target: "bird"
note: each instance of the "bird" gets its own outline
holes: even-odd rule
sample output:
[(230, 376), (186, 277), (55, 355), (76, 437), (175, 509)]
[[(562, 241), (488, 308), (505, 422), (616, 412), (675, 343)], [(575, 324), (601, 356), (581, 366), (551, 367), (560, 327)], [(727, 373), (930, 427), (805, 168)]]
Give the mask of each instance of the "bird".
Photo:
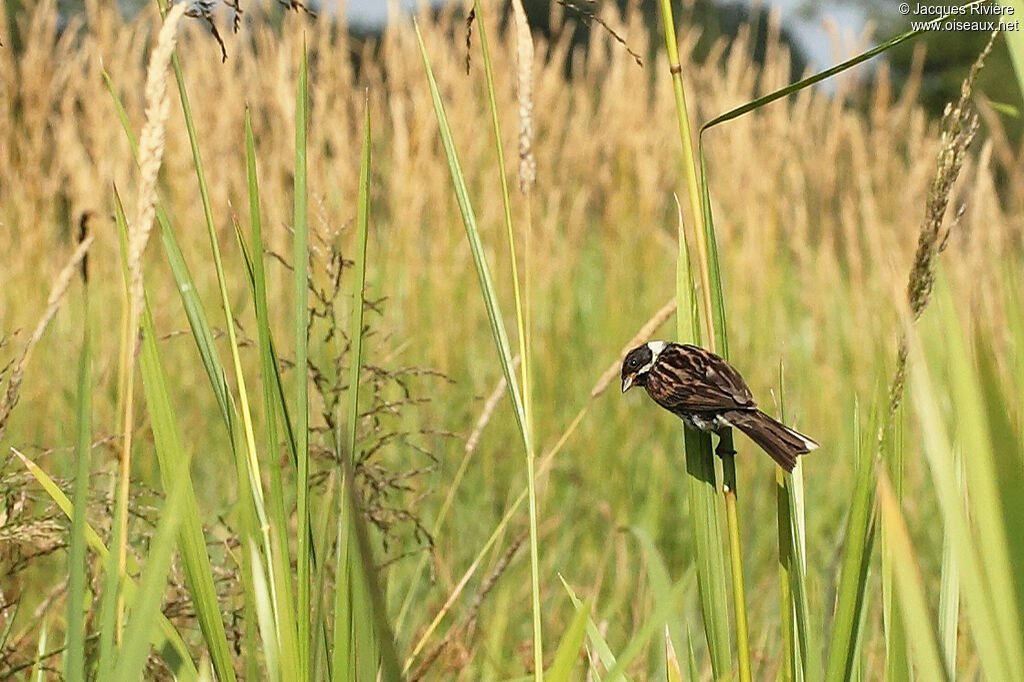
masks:
[(621, 376), (623, 393), (635, 386), (642, 386), (657, 404), (681, 418), (688, 427), (720, 435), (723, 429), (734, 427), (742, 431), (788, 472), (793, 471), (797, 457), (820, 447), (817, 442), (778, 421), (759, 409), (748, 386), (737, 370), (716, 354), (699, 346), (663, 341), (652, 341), (630, 350), (623, 362)]

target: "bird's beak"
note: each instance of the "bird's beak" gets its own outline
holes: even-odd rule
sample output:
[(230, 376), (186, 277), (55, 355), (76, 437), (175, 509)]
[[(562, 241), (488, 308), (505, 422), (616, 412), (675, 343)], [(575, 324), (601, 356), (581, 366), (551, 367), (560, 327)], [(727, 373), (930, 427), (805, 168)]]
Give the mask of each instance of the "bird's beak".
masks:
[(622, 393), (625, 393), (633, 384), (634, 375), (629, 375), (624, 377), (622, 381)]

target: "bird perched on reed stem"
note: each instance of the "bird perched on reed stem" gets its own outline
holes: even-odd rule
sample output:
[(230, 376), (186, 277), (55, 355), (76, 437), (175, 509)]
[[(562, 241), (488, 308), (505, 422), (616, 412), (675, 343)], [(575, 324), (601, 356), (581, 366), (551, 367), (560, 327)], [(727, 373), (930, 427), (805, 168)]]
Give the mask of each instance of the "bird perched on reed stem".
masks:
[(643, 386), (652, 399), (662, 407), (680, 417), (689, 428), (718, 433), (721, 429), (732, 427), (740, 429), (787, 471), (793, 471), (797, 457), (818, 448), (818, 443), (781, 423), (759, 409), (741, 375), (721, 357), (700, 347), (661, 341), (651, 341), (630, 351), (624, 360), (621, 373), (623, 394), (633, 386)]

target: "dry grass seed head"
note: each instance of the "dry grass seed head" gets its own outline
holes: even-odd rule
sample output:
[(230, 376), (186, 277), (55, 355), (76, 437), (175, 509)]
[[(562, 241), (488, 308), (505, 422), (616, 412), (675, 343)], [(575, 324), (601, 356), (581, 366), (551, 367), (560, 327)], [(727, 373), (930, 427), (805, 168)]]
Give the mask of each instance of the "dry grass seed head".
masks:
[(67, 263), (54, 280), (47, 302), (47, 306), (39, 320), (32, 334), (27, 341), (18, 360), (11, 369), (6, 389), (0, 399), (0, 440), (2, 440), (10, 414), (17, 403), (24, 372), (34, 348), (41, 338), (55, 315), (75, 273), (84, 259), (93, 242), (93, 236), (86, 236), (79, 244)]
[[(912, 321), (918, 320), (929, 302), (935, 279), (936, 258), (946, 247), (951, 230), (959, 221), (964, 209), (958, 210), (950, 226), (944, 229), (945, 217), (955, 183), (963, 166), (968, 149), (975, 137), (978, 127), (978, 117), (970, 101), (976, 77), (993, 46), (997, 32), (994, 32), (962, 83), (960, 96), (956, 102), (947, 104), (941, 123), (940, 145), (935, 175), (931, 183), (926, 203), (925, 214), (920, 230), (917, 249), (907, 285), (907, 298)], [(890, 388), (888, 421), (890, 425), (901, 402), (905, 383), (909, 348), (905, 331), (901, 336), (898, 349), (897, 366)], [(887, 425), (880, 433), (880, 438), (888, 429)]]
[(517, 97), (520, 121), (519, 138), (519, 183), (521, 192), (527, 193), (536, 180), (536, 162), (532, 150), (533, 134), (533, 74), (534, 46), (526, 14), (521, 0), (512, 0), (512, 7), (515, 23), (515, 41), (517, 61)]
[(150, 59), (145, 85), (146, 121), (140, 137), (139, 152), (140, 181), (134, 221), (130, 229), (128, 255), (130, 280), (132, 319), (136, 321), (141, 313), (143, 301), (143, 287), (142, 256), (152, 229), (157, 197), (157, 178), (162, 162), (165, 145), (165, 125), (169, 110), (166, 80), (169, 62), (175, 46), (178, 23), (189, 7), (185, 2), (173, 6), (167, 15)]

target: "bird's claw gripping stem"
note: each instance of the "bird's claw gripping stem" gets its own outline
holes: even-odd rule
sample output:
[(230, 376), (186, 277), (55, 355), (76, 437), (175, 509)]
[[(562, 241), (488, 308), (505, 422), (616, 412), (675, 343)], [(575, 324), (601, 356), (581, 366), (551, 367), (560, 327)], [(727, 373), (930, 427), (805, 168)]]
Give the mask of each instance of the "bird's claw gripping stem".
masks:
[(718, 443), (715, 450), (715, 454), (721, 458), (727, 456), (735, 456), (737, 453), (732, 444), (732, 438), (723, 438), (720, 434)]

